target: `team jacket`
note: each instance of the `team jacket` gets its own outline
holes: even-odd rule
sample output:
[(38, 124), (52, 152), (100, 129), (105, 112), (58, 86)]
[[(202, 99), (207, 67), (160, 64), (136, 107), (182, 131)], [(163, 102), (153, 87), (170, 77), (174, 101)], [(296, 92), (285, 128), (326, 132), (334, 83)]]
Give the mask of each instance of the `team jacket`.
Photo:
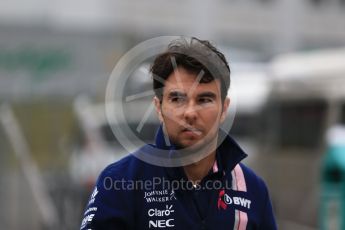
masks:
[[(208, 175), (202, 180), (199, 186), (195, 187), (188, 181), (182, 167), (163, 167), (152, 165), (140, 160), (132, 154), (113, 164), (104, 169), (98, 179), (85, 211), (80, 229), (104, 230), (109, 229), (115, 230), (130, 229), (183, 229), (194, 230), (198, 229), (237, 230), (251, 229), (270, 230), (277, 229), (268, 192), (264, 182), (249, 169), (239, 162), (247, 156), (231, 137), (226, 135), (225, 139), (217, 149), (216, 160)], [(137, 151), (142, 151), (149, 147), (157, 150), (169, 148), (165, 145), (161, 127), (156, 136), (156, 144), (143, 147)]]

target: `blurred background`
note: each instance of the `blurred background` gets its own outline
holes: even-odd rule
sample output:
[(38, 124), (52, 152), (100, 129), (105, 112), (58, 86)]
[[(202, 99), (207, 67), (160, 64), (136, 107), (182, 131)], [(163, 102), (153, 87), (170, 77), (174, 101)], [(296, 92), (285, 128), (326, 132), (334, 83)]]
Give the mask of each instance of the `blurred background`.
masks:
[[(157, 0), (97, 0), (54, 1), (32, 0), (27, 1), (11, 0), (0, 0), (0, 202), (2, 206), (0, 210), (1, 229), (78, 229), (81, 222), (84, 207), (100, 169), (127, 154), (113, 135), (107, 124), (104, 113), (104, 100), (107, 81), (113, 68), (122, 55), (135, 45), (149, 38), (166, 35), (186, 35), (211, 40), (228, 58), (232, 71), (232, 86), (237, 92), (237, 111), (234, 125), (230, 132), (250, 155), (245, 162), (256, 170), (268, 184), (279, 227), (283, 230), (336, 229), (345, 229), (344, 173), (345, 73), (345, 0), (256, 0), (170, 1), (164, 2)], [(144, 64), (130, 76), (127, 93), (134, 94), (143, 89), (150, 89), (150, 78), (147, 73), (148, 64)], [(152, 141), (157, 121), (153, 114), (139, 134), (144, 141)], [(134, 130), (139, 121), (138, 113), (128, 112), (127, 121)], [(141, 105), (143, 101), (133, 102), (128, 111)]]

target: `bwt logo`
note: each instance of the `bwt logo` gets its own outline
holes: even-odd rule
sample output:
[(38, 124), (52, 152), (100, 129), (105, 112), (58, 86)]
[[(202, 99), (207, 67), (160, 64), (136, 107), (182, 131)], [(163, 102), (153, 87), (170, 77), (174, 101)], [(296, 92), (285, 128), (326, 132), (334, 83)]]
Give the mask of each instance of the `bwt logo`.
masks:
[(232, 200), (230, 196), (226, 194), (224, 196), (224, 202), (227, 204), (232, 204)]
[(174, 227), (174, 224), (171, 222), (175, 220), (173, 219), (168, 219), (166, 220), (154, 220), (156, 221), (150, 220), (149, 223), (149, 228), (163, 228)]
[(232, 204), (241, 206), (245, 208), (250, 209), (251, 205), (251, 200), (245, 198), (239, 197), (231, 197), (227, 194), (226, 194), (224, 190), (221, 190), (219, 194), (218, 203), (218, 209), (222, 209), (221, 208), (225, 210), (227, 207), (227, 205), (231, 205)]
[(251, 204), (251, 200), (246, 199), (241, 197), (235, 197), (231, 198), (229, 195), (225, 194), (224, 197), (224, 202), (227, 204), (231, 204), (233, 203), (235, 205), (239, 205), (246, 208), (250, 209)]

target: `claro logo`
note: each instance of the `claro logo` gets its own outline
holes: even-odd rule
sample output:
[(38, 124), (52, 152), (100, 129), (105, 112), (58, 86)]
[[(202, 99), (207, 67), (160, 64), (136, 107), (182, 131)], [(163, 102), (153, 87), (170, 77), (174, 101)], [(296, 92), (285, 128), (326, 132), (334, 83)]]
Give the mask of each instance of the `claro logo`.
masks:
[(168, 216), (172, 213), (174, 213), (174, 210), (172, 209), (173, 205), (166, 205), (166, 208), (162, 210), (156, 209), (150, 209), (148, 212), (148, 214), (150, 217), (155, 216)]
[(172, 222), (175, 220), (173, 219), (169, 219), (165, 220), (150, 220), (149, 223), (149, 228), (163, 228), (174, 227), (174, 224)]
[[(166, 205), (165, 209), (159, 210), (161, 209), (154, 208), (156, 209), (149, 209), (148, 212), (148, 216), (153, 217), (167, 217), (174, 213), (173, 205)], [(165, 219), (153, 220), (149, 220), (149, 228), (165, 228), (174, 227), (173, 221), (175, 220), (172, 218), (170, 219)]]

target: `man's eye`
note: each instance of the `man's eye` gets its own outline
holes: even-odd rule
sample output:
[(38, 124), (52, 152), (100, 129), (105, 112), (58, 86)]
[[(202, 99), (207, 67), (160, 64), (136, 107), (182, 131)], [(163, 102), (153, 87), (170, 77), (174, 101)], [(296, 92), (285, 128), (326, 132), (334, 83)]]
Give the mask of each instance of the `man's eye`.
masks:
[(170, 99), (172, 100), (170, 101), (179, 103), (185, 101), (185, 98), (183, 97), (174, 97)]
[(209, 103), (213, 101), (211, 98), (200, 98), (199, 101), (199, 103)]

